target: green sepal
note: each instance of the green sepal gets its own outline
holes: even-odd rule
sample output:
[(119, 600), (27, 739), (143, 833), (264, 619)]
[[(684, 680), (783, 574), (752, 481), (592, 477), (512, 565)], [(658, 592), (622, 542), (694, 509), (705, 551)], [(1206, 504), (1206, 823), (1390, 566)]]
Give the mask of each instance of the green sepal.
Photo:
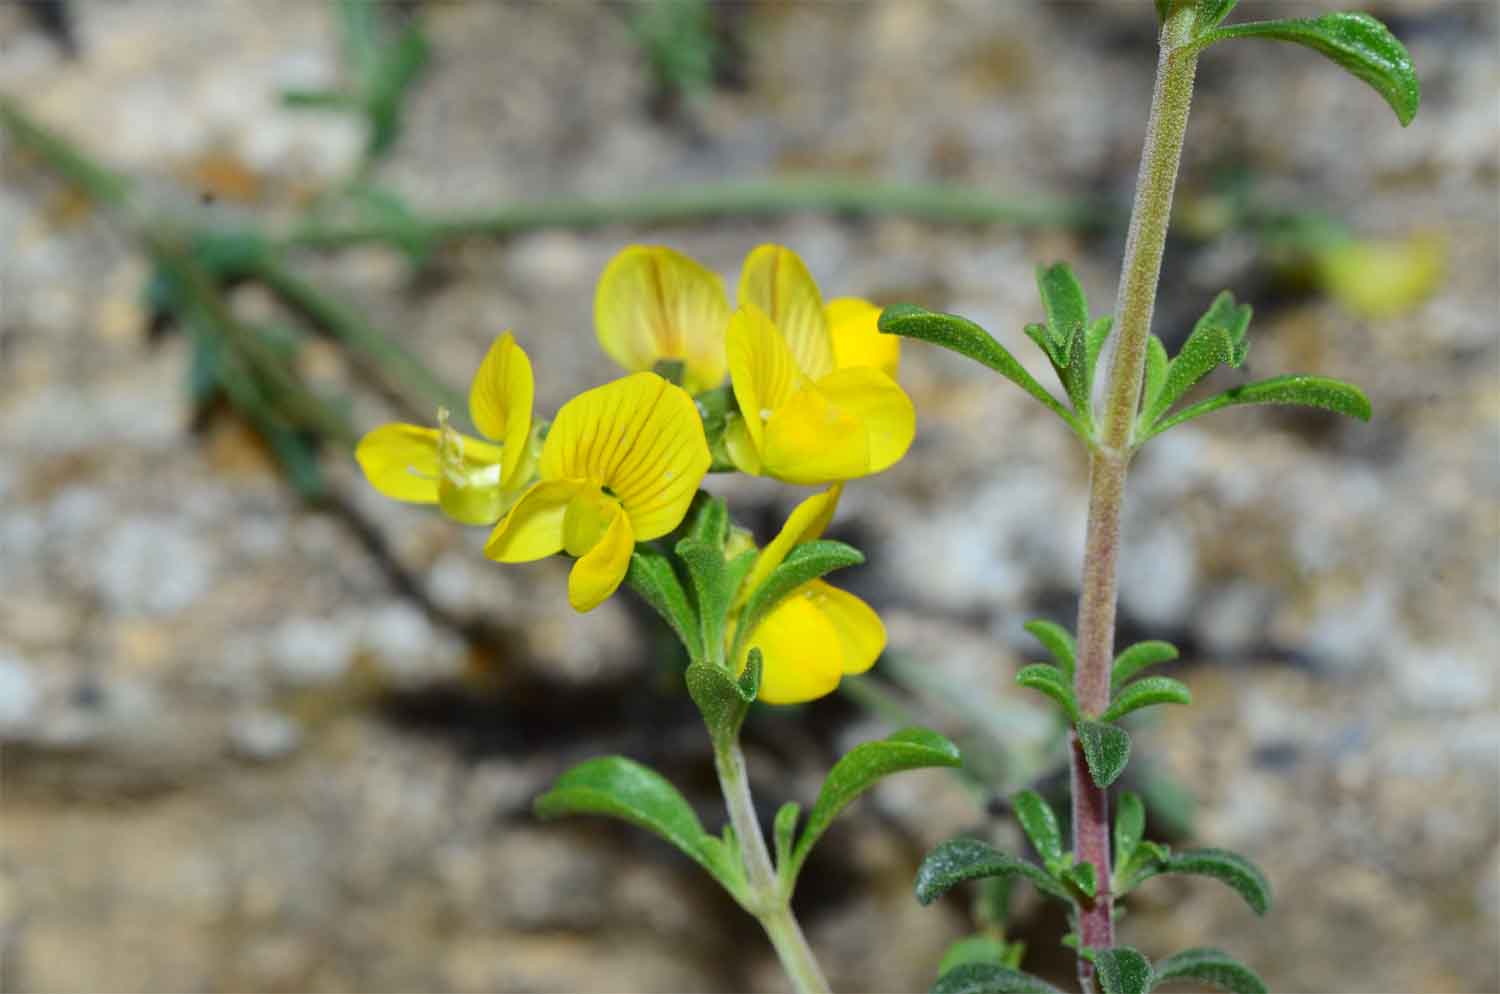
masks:
[(1019, 963), (1018, 951), (1024, 951), (1024, 942), (1009, 943), (993, 935), (980, 933), (967, 936), (956, 941), (948, 947), (940, 961), (938, 972), (940, 977), (961, 966), (968, 964), (983, 964), (1015, 968)]
[(1206, 32), (1192, 43), (1198, 49), (1230, 38), (1264, 38), (1291, 42), (1311, 48), (1329, 58), (1369, 85), (1386, 100), (1404, 127), (1414, 118), (1420, 103), (1420, 85), (1407, 50), (1378, 19), (1362, 12), (1341, 12), (1305, 19), (1292, 19), (1236, 24)]
[(657, 547), (649, 544), (638, 544), (632, 555), (624, 582), (640, 595), (668, 624), (694, 660), (703, 659), (703, 646), (696, 612), (669, 557)]
[(1062, 880), (1066, 883), (1077, 889), (1082, 896), (1088, 899), (1094, 898), (1097, 892), (1097, 880), (1095, 868), (1090, 862), (1080, 862), (1067, 867), (1060, 874)]
[(1185, 685), (1174, 679), (1162, 676), (1148, 676), (1124, 686), (1116, 693), (1110, 706), (1100, 717), (1101, 722), (1111, 722), (1142, 708), (1167, 703), (1186, 705), (1191, 702), (1191, 693)]
[[(773, 823), (773, 834), (775, 861), (778, 875), (789, 893), (790, 877), (794, 863), (794, 851), (795, 835), (801, 809), (800, 804), (794, 801), (788, 801), (779, 808)], [(755, 658), (759, 659), (758, 651)]]
[(1372, 412), (1369, 400), (1356, 386), (1330, 378), (1300, 374), (1291, 374), (1232, 388), (1166, 417), (1145, 431), (1137, 441), (1143, 441), (1179, 424), (1222, 408), (1247, 404), (1296, 405), (1321, 408), (1365, 421), (1370, 419)]
[(1219, 365), (1237, 367), (1241, 365), (1248, 351), (1246, 332), (1253, 313), (1248, 305), (1236, 305), (1232, 294), (1225, 290), (1217, 296), (1206, 313), (1200, 318), (1186, 341), (1167, 367), (1164, 379), (1141, 417), (1142, 430), (1148, 430), (1192, 387)]
[(960, 837), (941, 844), (929, 852), (918, 871), (915, 890), (918, 901), (924, 905), (931, 903), (959, 883), (969, 880), (1000, 876), (1007, 877), (1022, 876), (1044, 894), (1070, 904), (1073, 900), (1066, 888), (1040, 867), (1000, 852), (987, 844), (975, 839)]
[(736, 658), (758, 623), (785, 597), (804, 584), (835, 570), (863, 563), (866, 559), (861, 551), (842, 542), (820, 539), (799, 544), (750, 596), (740, 615), (731, 659)]
[(1111, 949), (1094, 950), (1093, 961), (1103, 994), (1146, 994), (1151, 990), (1154, 978), (1151, 962), (1136, 949), (1126, 946), (1118, 946)]
[(1111, 686), (1113, 692), (1143, 669), (1179, 658), (1179, 653), (1176, 647), (1164, 641), (1148, 640), (1133, 644), (1118, 654), (1112, 666), (1111, 677)]
[(1268, 994), (1268, 988), (1255, 972), (1221, 950), (1209, 947), (1201, 947), (1184, 951), (1154, 964), (1155, 987), (1166, 981), (1176, 979), (1189, 979), (1212, 985), (1231, 994)]
[(1132, 889), (1142, 881), (1161, 874), (1177, 873), (1207, 876), (1218, 880), (1235, 890), (1258, 915), (1264, 915), (1272, 902), (1270, 884), (1260, 870), (1247, 859), (1231, 851), (1213, 848), (1204, 848), (1166, 855), (1161, 858), (1151, 860), (1133, 873), (1128, 885)]
[(1086, 339), (1086, 367), (1089, 372), (1089, 385), (1091, 389), (1098, 376), (1097, 366), (1100, 355), (1112, 329), (1112, 317), (1104, 316), (1093, 322), (1088, 329)]
[(1060, 990), (1039, 978), (1011, 967), (990, 963), (971, 963), (961, 964), (943, 972), (931, 989), (932, 994), (1060, 994)]
[(1039, 641), (1051, 655), (1055, 664), (1068, 680), (1072, 679), (1076, 663), (1076, 643), (1072, 634), (1061, 625), (1044, 619), (1034, 619), (1025, 623), (1024, 629)]
[[(1133, 792), (1123, 792), (1118, 799), (1114, 828), (1114, 864), (1117, 879), (1123, 879), (1120, 874), (1128, 865), (1143, 839), (1145, 824), (1145, 807), (1140, 797)], [(1117, 886), (1116, 892), (1123, 890)]]
[(1101, 789), (1109, 787), (1122, 773), (1129, 759), (1131, 745), (1129, 735), (1117, 726), (1096, 721), (1084, 719), (1076, 722), (1076, 730), (1093, 781)]
[(1063, 855), (1061, 830), (1055, 813), (1050, 805), (1035, 791), (1023, 790), (1011, 795), (1011, 802), (1020, 823), (1035, 849), (1049, 868), (1061, 861)]
[(932, 312), (913, 305), (896, 305), (883, 310), (878, 327), (881, 332), (927, 341), (966, 356), (1005, 376), (1059, 416), (1083, 438), (1089, 436), (1085, 424), (1055, 398), (1016, 360), (1012, 354), (986, 331), (967, 319), (955, 315)]
[(1073, 689), (1064, 674), (1057, 667), (1047, 664), (1031, 664), (1021, 669), (1016, 676), (1017, 684), (1035, 690), (1052, 698), (1064, 711), (1070, 723), (1078, 723), (1080, 715)]
[(552, 819), (567, 815), (590, 814), (619, 818), (658, 835), (696, 861), (743, 904), (747, 896), (741, 869), (722, 839), (706, 834), (691, 806), (668, 780), (648, 767), (622, 756), (607, 756), (589, 760), (565, 772), (548, 792), (537, 798), (532, 809), (539, 818)]
[(751, 704), (757, 697), (763, 670), (763, 661), (759, 649), (751, 649), (744, 672), (735, 679), (727, 669), (708, 663), (696, 662), (686, 667), (685, 678), (690, 696), (698, 707), (716, 747), (725, 748), (735, 741)]
[(948, 739), (928, 729), (914, 727), (898, 731), (883, 739), (859, 744), (842, 757), (829, 772), (809, 816), (808, 822), (793, 851), (789, 879), (795, 880), (808, 854), (837, 815), (849, 804), (885, 776), (908, 770), (933, 767), (959, 767), (962, 761), (957, 747)]

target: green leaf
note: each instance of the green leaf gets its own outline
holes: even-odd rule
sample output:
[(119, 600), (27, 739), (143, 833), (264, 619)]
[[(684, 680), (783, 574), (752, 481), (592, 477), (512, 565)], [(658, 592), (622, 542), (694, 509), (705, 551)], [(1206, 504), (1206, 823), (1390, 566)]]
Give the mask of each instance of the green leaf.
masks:
[(998, 342), (986, 331), (967, 319), (955, 315), (932, 312), (913, 305), (895, 305), (884, 310), (879, 321), (879, 331), (930, 342), (971, 358), (1005, 376), (1054, 412), (1084, 438), (1088, 432), (1079, 419), (1055, 398)]
[(1372, 416), (1370, 402), (1358, 388), (1338, 380), (1317, 376), (1294, 374), (1274, 378), (1230, 389), (1208, 399), (1183, 409), (1159, 422), (1149, 429), (1139, 441), (1145, 440), (1181, 423), (1226, 407), (1248, 404), (1275, 404), (1317, 407), (1366, 421)]
[(1071, 884), (1087, 898), (1092, 899), (1097, 892), (1097, 880), (1095, 868), (1092, 863), (1084, 862), (1072, 865), (1062, 872), (1062, 876), (1065, 881)]
[(863, 563), (865, 558), (862, 552), (844, 543), (822, 539), (799, 544), (750, 596), (740, 615), (731, 658), (736, 658), (759, 621), (783, 599), (805, 583), (821, 577), (834, 570)]
[(1217, 948), (1203, 947), (1184, 951), (1159, 962), (1154, 965), (1155, 986), (1172, 979), (1189, 979), (1212, 985), (1231, 994), (1267, 994), (1268, 990), (1261, 978), (1252, 970)]
[(809, 816), (808, 823), (794, 851), (791, 878), (795, 878), (808, 854), (836, 816), (848, 805), (883, 777), (902, 771), (932, 767), (957, 767), (961, 765), (959, 750), (948, 739), (928, 729), (914, 727), (897, 731), (883, 740), (861, 743), (840, 759), (829, 772)]
[(1048, 353), (1060, 367), (1070, 366), (1071, 343), (1074, 337), (1083, 333), (1088, 321), (1088, 308), (1085, 294), (1075, 275), (1066, 263), (1060, 262), (1048, 267), (1037, 267), (1036, 282), (1044, 307), (1048, 336), (1053, 345)]
[(1049, 804), (1035, 791), (1023, 790), (1012, 795), (1011, 800), (1020, 824), (1045, 864), (1050, 865), (1062, 858), (1062, 835), (1055, 813)]
[(728, 615), (741, 583), (753, 566), (756, 553), (747, 550), (730, 562), (725, 560), (723, 542), (705, 542), (690, 537), (679, 540), (674, 550), (684, 564), (692, 587), (700, 629), (700, 637), (706, 658), (713, 659), (725, 640), (725, 628)]
[(1198, 0), (1194, 31), (1200, 33), (1216, 27), (1234, 8), (1239, 0)]
[(1010, 946), (1003, 940), (991, 935), (981, 934), (974, 934), (958, 940), (949, 946), (939, 964), (938, 972), (941, 976), (962, 965), (975, 963), (994, 965), (1008, 965), (1007, 960), (1010, 954)]
[(1076, 723), (1080, 717), (1074, 692), (1063, 673), (1057, 667), (1046, 664), (1032, 664), (1023, 668), (1017, 673), (1016, 682), (1020, 685), (1035, 690), (1050, 697), (1062, 707), (1070, 723)]
[(1095, 321), (1088, 329), (1086, 344), (1086, 367), (1089, 372), (1089, 384), (1091, 388), (1098, 375), (1097, 366), (1098, 360), (1112, 328), (1112, 317), (1106, 316)]
[(1232, 294), (1226, 291), (1218, 295), (1206, 313), (1199, 319), (1190, 335), (1167, 368), (1164, 381), (1142, 417), (1142, 424), (1148, 427), (1153, 424), (1194, 385), (1220, 364), (1238, 368), (1247, 354), (1246, 333), (1253, 312), (1248, 305), (1236, 305)]
[(639, 543), (632, 555), (625, 580), (668, 624), (687, 649), (691, 659), (702, 660), (703, 652), (697, 615), (668, 556), (654, 546)]
[(1144, 379), (1144, 385), (1142, 405), (1144, 410), (1152, 409), (1163, 385), (1169, 361), (1164, 344), (1158, 336), (1150, 335), (1149, 340)]
[(918, 870), (915, 895), (921, 904), (928, 905), (960, 882), (981, 878), (1022, 876), (1043, 893), (1071, 904), (1071, 895), (1059, 882), (1039, 867), (996, 850), (987, 844), (975, 839), (960, 837), (941, 844), (929, 853)]
[(988, 963), (964, 963), (943, 972), (931, 989), (932, 994), (1061, 994), (1059, 989), (1036, 977), (1010, 967)]
[(720, 839), (706, 834), (691, 806), (667, 780), (650, 768), (619, 755), (591, 759), (563, 773), (550, 791), (535, 800), (534, 813), (543, 820), (578, 814), (602, 815), (622, 819), (656, 834), (695, 860), (743, 903), (744, 886)]
[(1024, 627), (1027, 632), (1033, 635), (1050, 653), (1056, 665), (1068, 680), (1072, 680), (1076, 657), (1076, 644), (1073, 635), (1061, 625), (1042, 619), (1034, 619), (1025, 623)]
[(1088, 345), (1086, 329), (1080, 328), (1071, 337), (1069, 341), (1068, 365), (1057, 373), (1060, 378), (1075, 412), (1081, 421), (1089, 424), (1091, 415), (1090, 372), (1087, 356)]
[(1153, 973), (1150, 961), (1136, 949), (1126, 946), (1119, 946), (1115, 948), (1095, 951), (1093, 960), (1103, 994), (1145, 994), (1152, 989)]
[(1409, 124), (1416, 114), (1420, 101), (1420, 86), (1408, 52), (1381, 22), (1365, 13), (1341, 12), (1308, 19), (1291, 19), (1237, 24), (1207, 32), (1192, 44), (1196, 49), (1231, 38), (1266, 38), (1296, 43), (1320, 52), (1372, 87), (1386, 100), (1403, 126)]
[(1119, 796), (1114, 828), (1114, 866), (1124, 869), (1140, 844), (1143, 837), (1145, 824), (1145, 807), (1140, 797), (1132, 792), (1124, 792)]
[(711, 546), (724, 547), (729, 534), (730, 521), (726, 502), (723, 498), (710, 495), (704, 491), (699, 491), (693, 501), (685, 522), (684, 537)]
[(1127, 764), (1130, 753), (1130, 740), (1128, 734), (1117, 726), (1089, 720), (1081, 720), (1076, 723), (1077, 733), (1093, 780), (1099, 788), (1107, 788), (1117, 779)]
[(1112, 666), (1111, 679), (1112, 690), (1116, 690), (1122, 685), (1142, 670), (1151, 666), (1177, 659), (1179, 654), (1175, 646), (1167, 642), (1156, 640), (1149, 640), (1133, 644), (1118, 654)]
[(736, 738), (750, 706), (757, 696), (763, 669), (763, 662), (759, 649), (752, 649), (743, 673), (736, 679), (726, 670), (716, 665), (697, 662), (689, 665), (685, 673), (685, 679), (690, 695), (702, 714), (714, 743), (718, 746), (727, 746)]
[[(788, 801), (781, 806), (775, 817), (773, 825), (773, 834), (776, 868), (785, 882), (793, 864), (795, 833), (802, 806), (794, 801)], [(755, 659), (759, 661), (758, 651)]]
[(1219, 880), (1234, 889), (1258, 915), (1264, 915), (1269, 908), (1271, 900), (1271, 890), (1268, 880), (1253, 863), (1236, 853), (1224, 849), (1204, 848), (1168, 855), (1147, 865), (1135, 874), (1131, 882), (1131, 887), (1160, 874), (1178, 873), (1206, 876)]
[(1109, 708), (1100, 717), (1101, 721), (1112, 722), (1127, 714), (1145, 707), (1168, 703), (1187, 705), (1191, 702), (1191, 694), (1187, 687), (1177, 680), (1162, 676), (1149, 676), (1124, 686), (1115, 696)]

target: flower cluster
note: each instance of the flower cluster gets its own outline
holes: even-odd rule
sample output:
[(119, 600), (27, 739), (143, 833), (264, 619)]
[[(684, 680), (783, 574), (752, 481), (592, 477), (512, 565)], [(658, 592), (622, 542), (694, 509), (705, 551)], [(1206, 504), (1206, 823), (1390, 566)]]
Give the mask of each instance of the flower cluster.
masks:
[[(533, 416), (534, 382), (531, 360), (508, 331), (493, 344), (476, 374), (469, 395), (469, 419), (482, 439), (454, 430), (447, 410), (438, 411), (438, 428), (389, 424), (366, 435), (355, 452), (366, 477), (379, 492), (396, 500), (437, 505), (444, 514), (464, 524), (493, 526), (484, 554), (499, 562), (529, 562), (563, 552), (575, 559), (567, 589), (572, 607), (586, 612), (609, 598), (626, 578), (638, 547), (678, 530), (710, 468), (729, 468), (803, 485), (834, 484), (799, 504), (772, 543), (757, 551), (747, 532), (732, 530), (723, 555), (751, 563), (735, 589), (720, 628), (737, 673), (755, 648), (764, 660), (759, 698), (771, 703), (805, 702), (833, 691), (843, 674), (868, 670), (886, 643), (881, 619), (864, 602), (816, 577), (799, 584), (742, 627), (744, 608), (798, 546), (818, 539), (833, 517), (843, 482), (881, 471), (903, 457), (915, 434), (912, 402), (897, 384), (899, 339), (877, 331), (878, 307), (854, 297), (825, 302), (802, 260), (786, 247), (764, 244), (746, 257), (733, 309), (718, 275), (677, 251), (657, 246), (630, 246), (608, 263), (597, 287), (594, 313), (599, 344), (631, 374), (582, 393), (563, 405), (549, 424)], [(716, 395), (724, 416), (709, 416)]]

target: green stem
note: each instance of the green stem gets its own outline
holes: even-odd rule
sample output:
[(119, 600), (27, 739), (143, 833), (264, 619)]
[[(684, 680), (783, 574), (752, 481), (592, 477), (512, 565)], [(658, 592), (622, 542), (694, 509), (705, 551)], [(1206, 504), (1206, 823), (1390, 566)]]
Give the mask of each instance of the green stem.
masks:
[(790, 906), (790, 896), (780, 884), (754, 810), (742, 751), (736, 741), (715, 749), (716, 768), (728, 811), (739, 845), (748, 885), (750, 909), (762, 924), (787, 974), (799, 994), (825, 994), (830, 988)]
[[(1089, 508), (1078, 623), (1075, 692), (1081, 712), (1094, 716), (1108, 708), (1117, 598), (1121, 508), (1156, 293), (1196, 71), (1196, 53), (1190, 47), (1196, 5), (1180, 2), (1162, 27), (1157, 75), (1124, 257), (1116, 313), (1116, 333), (1100, 431), (1091, 452)], [(1078, 859), (1094, 864), (1100, 892), (1077, 910), (1080, 943), (1090, 949), (1108, 949), (1114, 946), (1107, 796), (1093, 781), (1075, 733), (1071, 773), (1074, 850)], [(1093, 990), (1093, 966), (1080, 956), (1077, 967), (1084, 990)]]

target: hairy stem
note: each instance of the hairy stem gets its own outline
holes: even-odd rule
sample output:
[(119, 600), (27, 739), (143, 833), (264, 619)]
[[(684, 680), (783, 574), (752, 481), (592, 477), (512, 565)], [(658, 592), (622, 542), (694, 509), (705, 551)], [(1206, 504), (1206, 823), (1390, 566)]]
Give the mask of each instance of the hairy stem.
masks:
[[(1078, 623), (1075, 692), (1081, 712), (1094, 716), (1108, 708), (1117, 598), (1121, 511), (1134, 422), (1138, 408), (1154, 304), (1196, 71), (1196, 53), (1184, 47), (1191, 37), (1195, 5), (1181, 2), (1162, 27), (1158, 68), (1116, 304), (1116, 325), (1102, 420), (1090, 463), (1090, 495)], [(1114, 946), (1110, 876), (1110, 837), (1107, 796), (1093, 781), (1076, 735), (1072, 736), (1071, 778), (1074, 849), (1078, 859), (1094, 865), (1099, 886), (1096, 898), (1079, 906), (1079, 940), (1085, 948), (1106, 949)], [(1093, 965), (1079, 957), (1079, 977), (1085, 991), (1093, 989)]]
[(790, 896), (781, 887), (755, 813), (742, 752), (737, 741), (715, 749), (716, 768), (745, 869), (752, 911), (760, 921), (775, 949), (783, 967), (799, 994), (825, 994), (831, 990), (790, 906)]

